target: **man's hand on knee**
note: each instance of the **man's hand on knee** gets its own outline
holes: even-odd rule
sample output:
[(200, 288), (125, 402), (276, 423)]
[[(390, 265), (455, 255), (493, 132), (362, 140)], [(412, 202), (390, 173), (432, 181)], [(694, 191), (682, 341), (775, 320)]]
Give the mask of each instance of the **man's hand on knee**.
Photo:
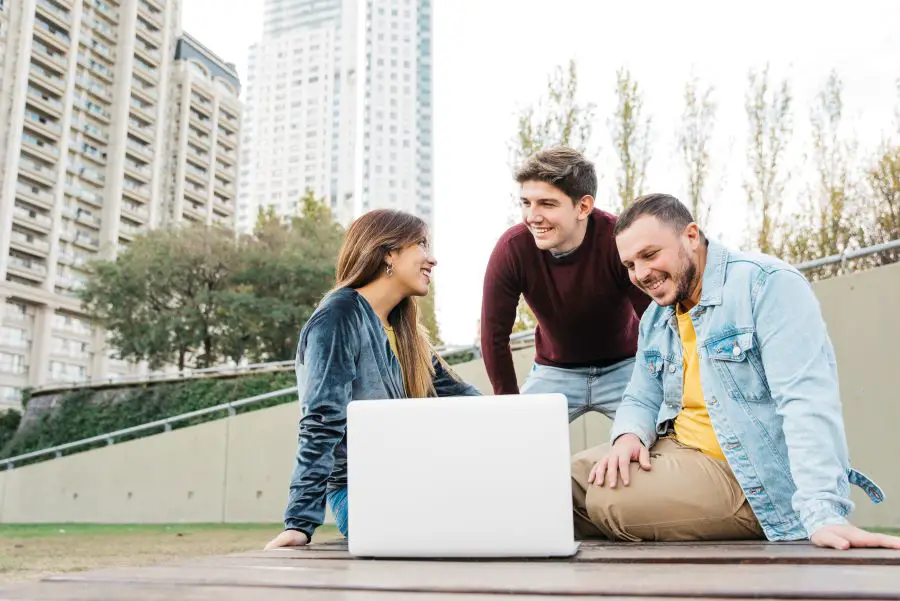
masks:
[(620, 476), (622, 482), (625, 486), (629, 486), (629, 475), (630, 463), (634, 461), (639, 463), (641, 468), (648, 472), (651, 468), (649, 450), (644, 446), (639, 437), (633, 434), (625, 434), (616, 439), (608, 454), (594, 465), (587, 481), (596, 486), (603, 486), (605, 482), (611, 488), (615, 488)]

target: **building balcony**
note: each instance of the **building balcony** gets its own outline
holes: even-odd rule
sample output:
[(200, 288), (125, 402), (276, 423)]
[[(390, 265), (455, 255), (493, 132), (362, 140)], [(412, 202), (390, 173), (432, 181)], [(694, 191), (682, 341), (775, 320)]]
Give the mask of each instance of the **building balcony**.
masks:
[(86, 225), (95, 229), (100, 229), (102, 222), (101, 218), (95, 215), (79, 210), (76, 214), (76, 221), (82, 225)]
[(195, 167), (189, 163), (185, 163), (185, 175), (193, 181), (205, 186), (209, 178), (209, 174), (206, 170)]
[(198, 204), (189, 202), (184, 204), (183, 209), (183, 216), (192, 221), (205, 222), (207, 217), (207, 211), (205, 206)]
[(156, 105), (143, 103), (132, 97), (130, 104), (133, 111), (139, 116), (148, 121), (152, 121), (156, 119), (154, 113)]
[(59, 123), (51, 120), (40, 114), (30, 110), (26, 110), (24, 114), (25, 121), (25, 125), (33, 130), (45, 135), (53, 139), (58, 139), (62, 129)]
[(92, 0), (89, 2), (84, 2), (93, 6), (97, 14), (100, 15), (114, 25), (118, 23), (119, 15), (118, 11), (117, 11), (108, 4), (102, 0)]
[(126, 180), (123, 184), (123, 195), (145, 203), (150, 201), (149, 186), (147, 185), (138, 185), (130, 183)]
[(53, 3), (48, 0), (37, 0), (37, 12), (63, 29), (68, 30), (72, 23), (72, 14)]
[(212, 129), (212, 120), (209, 118), (205, 118), (193, 111), (190, 111), (190, 123), (199, 130), (206, 133), (211, 133)]
[(113, 66), (116, 64), (116, 52), (97, 40), (93, 40), (90, 47), (91, 52), (101, 60)]
[(58, 159), (60, 152), (56, 146), (44, 140), (23, 132), (22, 139), (22, 149), (42, 157), (54, 160)]
[(199, 203), (205, 203), (207, 199), (207, 193), (205, 188), (186, 181), (184, 188), (184, 196)]
[(35, 18), (34, 25), (35, 39), (39, 39), (51, 47), (62, 53), (66, 53), (71, 43), (71, 37), (65, 32), (64, 28), (58, 28), (39, 18)]
[(57, 117), (62, 117), (63, 106), (61, 102), (47, 94), (29, 86), (26, 95), (26, 102), (33, 107), (38, 108)]
[(22, 157), (21, 156), (19, 164), (20, 170), (31, 178), (51, 186), (56, 183), (56, 168)]
[(83, 26), (92, 29), (103, 37), (107, 41), (116, 44), (118, 39), (117, 31), (105, 22), (91, 18), (88, 13), (84, 12), (82, 19)]
[(15, 206), (13, 210), (13, 222), (33, 230), (49, 233), (52, 229), (53, 222), (51, 217), (37, 212), (29, 210), (19, 206)]
[(141, 0), (138, 5), (139, 15), (157, 27), (162, 29), (164, 25), (162, 12), (165, 8), (157, 6), (155, 3), (148, 2), (145, 0)]
[(36, 260), (25, 259), (15, 256), (9, 256), (8, 271), (18, 276), (32, 281), (41, 282), (45, 279), (47, 272), (47, 266)]
[(136, 54), (154, 68), (158, 68), (162, 58), (161, 52), (155, 48), (139, 42), (135, 46)]
[(110, 113), (102, 106), (83, 97), (76, 94), (74, 105), (82, 110), (86, 111), (91, 115), (107, 124), (109, 124), (111, 117)]
[(237, 136), (228, 134), (221, 129), (219, 130), (217, 138), (217, 143), (225, 148), (232, 149), (237, 149)]
[(100, 194), (85, 189), (75, 184), (67, 184), (64, 192), (72, 198), (79, 200), (98, 208), (103, 208), (103, 199)]
[(50, 48), (46, 45), (38, 41), (33, 44), (33, 58), (39, 62), (52, 69), (58, 69), (65, 72), (68, 67), (66, 57), (64, 53)]
[(140, 158), (149, 159), (153, 159), (153, 152), (149, 145), (142, 144), (129, 138), (126, 143), (126, 151), (131, 154)]
[(148, 165), (140, 165), (130, 160), (125, 160), (125, 169), (128, 174), (146, 183), (149, 183), (152, 176), (152, 171)]
[(129, 241), (133, 241), (136, 237), (142, 233), (142, 228), (132, 225), (124, 223), (120, 223), (119, 228), (119, 237)]
[(148, 144), (153, 142), (155, 137), (154, 134), (154, 128), (148, 125), (143, 124), (133, 119), (129, 119), (128, 130), (130, 134), (148, 143)]
[(76, 78), (76, 83), (86, 91), (96, 98), (107, 103), (112, 103), (112, 95), (108, 88), (94, 81), (90, 77), (83, 75)]
[(86, 121), (79, 121), (72, 124), (79, 131), (84, 133), (97, 141), (105, 144), (109, 142), (109, 135), (102, 129)]
[(149, 219), (149, 211), (143, 205), (124, 198), (121, 207), (121, 213), (130, 220), (142, 224), (146, 224)]
[(100, 245), (99, 237), (89, 235), (84, 232), (77, 232), (74, 239), (74, 244), (87, 250), (91, 250), (95, 252), (99, 251)]
[(54, 201), (53, 194), (48, 190), (43, 189), (36, 186), (26, 184), (19, 181), (16, 188), (16, 197), (48, 209), (52, 208)]
[(65, 88), (65, 83), (63, 78), (34, 63), (31, 62), (29, 76), (35, 81), (42, 84), (50, 89), (63, 95)]
[(207, 134), (205, 134), (192, 127), (188, 127), (188, 139), (199, 148), (207, 149), (210, 147), (211, 137)]
[(214, 201), (213, 205), (214, 211), (226, 216), (230, 216), (234, 215), (235, 209), (233, 201), (225, 200), (217, 194), (214, 197)]
[(49, 252), (50, 246), (49, 242), (45, 239), (35, 236), (16, 231), (10, 232), (10, 246), (16, 250), (41, 257), (46, 257)]
[(138, 79), (134, 79), (132, 82), (132, 92), (138, 95), (149, 103), (155, 103), (158, 98), (158, 91), (155, 85), (151, 83), (145, 83)]

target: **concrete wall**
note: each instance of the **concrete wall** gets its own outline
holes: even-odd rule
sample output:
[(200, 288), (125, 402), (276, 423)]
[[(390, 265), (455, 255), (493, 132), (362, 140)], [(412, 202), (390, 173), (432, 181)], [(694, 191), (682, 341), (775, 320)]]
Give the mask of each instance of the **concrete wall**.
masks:
[[(295, 402), (280, 406), (0, 473), (0, 522), (280, 522), (284, 507), (296, 444), (299, 409)], [(855, 490), (854, 499), (859, 503), (852, 519), (860, 525), (900, 527), (900, 473), (894, 462), (900, 454), (900, 443), (891, 430), (900, 420), (900, 392), (896, 379), (900, 322), (895, 315), (900, 304), (900, 264), (815, 284), (838, 356), (845, 418), (853, 465), (877, 480), (889, 497), (882, 506), (874, 506)], [(571, 425), (572, 452), (607, 441), (610, 420), (592, 413)], [(487, 394), (491, 389), (480, 361), (454, 366), (459, 375)], [(515, 352), (516, 369), (521, 381), (531, 365), (532, 349)]]

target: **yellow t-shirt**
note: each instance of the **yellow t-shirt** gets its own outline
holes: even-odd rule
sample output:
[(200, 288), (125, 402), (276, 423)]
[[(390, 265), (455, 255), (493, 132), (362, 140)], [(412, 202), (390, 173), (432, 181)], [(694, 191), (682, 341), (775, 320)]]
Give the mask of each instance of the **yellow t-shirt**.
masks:
[(725, 458), (714, 432), (705, 402), (701, 383), (699, 359), (697, 351), (696, 333), (689, 313), (682, 313), (679, 305), (677, 311), (678, 326), (683, 350), (683, 375), (684, 385), (681, 411), (676, 418), (674, 425), (677, 440), (683, 444), (698, 449), (708, 456), (724, 461)]
[(399, 352), (398, 354), (396, 335), (392, 327), (388, 326), (383, 326), (386, 334), (388, 338), (391, 348), (395, 355), (399, 361)]

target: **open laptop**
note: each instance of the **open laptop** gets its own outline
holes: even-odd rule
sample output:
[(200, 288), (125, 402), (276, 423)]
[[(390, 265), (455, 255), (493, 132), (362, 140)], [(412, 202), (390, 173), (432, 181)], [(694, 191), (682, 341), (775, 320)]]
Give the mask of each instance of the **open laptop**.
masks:
[(353, 401), (348, 407), (348, 465), (349, 553), (363, 557), (431, 557), (435, 558), (524, 557), (562, 557), (574, 555), (578, 547), (574, 540), (570, 471), (569, 425), (566, 398), (560, 394), (544, 394)]

